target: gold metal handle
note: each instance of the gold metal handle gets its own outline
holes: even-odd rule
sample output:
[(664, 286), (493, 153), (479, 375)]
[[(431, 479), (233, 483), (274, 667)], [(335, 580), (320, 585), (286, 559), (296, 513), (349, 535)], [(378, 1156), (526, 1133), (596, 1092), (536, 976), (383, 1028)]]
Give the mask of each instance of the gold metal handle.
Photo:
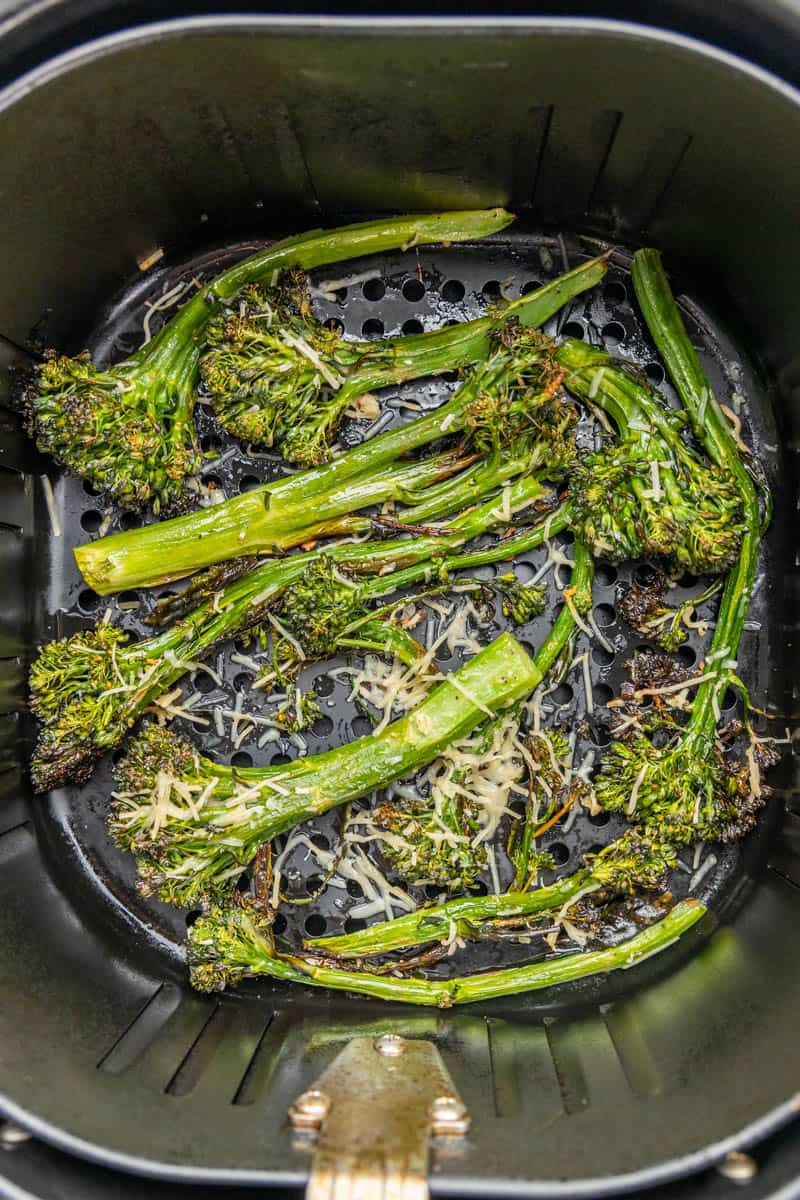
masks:
[(351, 1040), (311, 1088), (298, 1097), (289, 1110), (290, 1122), (298, 1135), (307, 1138), (315, 1154), (306, 1194), (307, 1200), (428, 1200), (428, 1162), (431, 1139), (447, 1139), (449, 1144), (468, 1133), (470, 1118), (435, 1045), (428, 1040), (405, 1039), (393, 1033), (376, 1038), (358, 1038)]

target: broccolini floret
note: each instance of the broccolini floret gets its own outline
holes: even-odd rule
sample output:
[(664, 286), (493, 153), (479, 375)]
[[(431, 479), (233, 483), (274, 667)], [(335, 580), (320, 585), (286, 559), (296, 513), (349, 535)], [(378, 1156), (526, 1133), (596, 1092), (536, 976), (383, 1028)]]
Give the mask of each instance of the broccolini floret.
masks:
[(158, 726), (148, 725), (134, 741), (117, 769), (117, 786), (109, 826), (120, 845), (136, 854), (143, 887), (169, 901), (183, 904), (227, 893), (263, 843), (299, 823), (414, 772), (433, 761), (451, 741), (465, 735), (483, 721), (486, 708), (499, 712), (530, 692), (541, 676), (525, 650), (509, 634), (503, 634), (449, 679), (444, 679), (416, 709), (379, 732), (318, 755), (298, 759), (281, 767), (228, 769), (200, 755), (192, 744)]
[(687, 414), (674, 412), (605, 352), (568, 339), (558, 346), (557, 359), (568, 372), (565, 384), (590, 405), (603, 410), (617, 428), (619, 439), (585, 457), (570, 474), (570, 492), (575, 508), (576, 526), (596, 554), (618, 562), (643, 557), (659, 557), (679, 573), (721, 573), (736, 561), (747, 523), (734, 467), (730, 460), (705, 459), (682, 436)]
[(619, 611), (626, 621), (638, 632), (651, 639), (663, 649), (675, 653), (686, 640), (690, 629), (704, 630), (704, 623), (693, 618), (696, 609), (720, 590), (721, 583), (716, 581), (699, 595), (691, 598), (674, 607), (667, 604), (664, 599), (670, 583), (662, 573), (656, 572), (648, 582), (635, 584), (626, 590), (619, 603)]
[(666, 887), (668, 870), (676, 865), (677, 855), (670, 843), (644, 837), (633, 831), (628, 831), (600, 852), (585, 856), (585, 867), (570, 876), (544, 887), (525, 892), (511, 891), (497, 895), (458, 898), (420, 909), (389, 921), (379, 922), (355, 933), (308, 939), (305, 944), (307, 949), (333, 959), (362, 959), (417, 945), (460, 937), (465, 940), (486, 936), (494, 922), (558, 917), (584, 897), (591, 896), (593, 901), (600, 904), (617, 895), (631, 895), (639, 890), (662, 891)]
[[(570, 297), (599, 281), (606, 270), (604, 258), (584, 264), (533, 293), (494, 308), (486, 317), (442, 330), (396, 339), (362, 343), (347, 340), (336, 330), (322, 324), (313, 316), (305, 279), (297, 272), (283, 272), (271, 287), (253, 286), (240, 296), (233, 307), (210, 323), (208, 333), (209, 349), (201, 362), (201, 373), (211, 403), (221, 423), (230, 432), (248, 442), (278, 447), (289, 462), (313, 467), (327, 460), (343, 414), (351, 403), (376, 388), (427, 375), (433, 375), (488, 358), (493, 333), (516, 316), (526, 325), (540, 325)], [(503, 415), (513, 422), (520, 414), (511, 409)], [(493, 418), (501, 416), (495, 404)]]
[(241, 261), (198, 290), (149, 342), (123, 361), (107, 368), (96, 367), (87, 353), (70, 357), (50, 351), (28, 379), (21, 396), (30, 433), (43, 451), (127, 509), (151, 504), (156, 514), (174, 507), (186, 499), (186, 478), (196, 474), (202, 461), (196, 442), (193, 417), (199, 361), (206, 325), (218, 301), (230, 301), (243, 287), (287, 267), (309, 268), (407, 244), (462, 240), (487, 235), (509, 224), (514, 217), (500, 208), (484, 211), (431, 214), (369, 222), (287, 238)]

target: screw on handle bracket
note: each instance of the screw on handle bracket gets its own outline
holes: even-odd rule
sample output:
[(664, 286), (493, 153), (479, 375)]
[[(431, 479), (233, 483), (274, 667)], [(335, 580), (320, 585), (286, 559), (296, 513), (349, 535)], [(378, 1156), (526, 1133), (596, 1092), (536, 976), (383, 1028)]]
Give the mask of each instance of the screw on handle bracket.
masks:
[(470, 1118), (435, 1045), (428, 1040), (406, 1039), (394, 1034), (385, 1034), (378, 1038), (352, 1039), (315, 1083), (298, 1097), (288, 1111), (295, 1132), (313, 1140), (314, 1158), (306, 1194), (307, 1200), (344, 1200), (351, 1197), (367, 1200), (388, 1196), (402, 1200), (428, 1200), (428, 1160), (431, 1139), (445, 1139), (452, 1146), (469, 1131)]

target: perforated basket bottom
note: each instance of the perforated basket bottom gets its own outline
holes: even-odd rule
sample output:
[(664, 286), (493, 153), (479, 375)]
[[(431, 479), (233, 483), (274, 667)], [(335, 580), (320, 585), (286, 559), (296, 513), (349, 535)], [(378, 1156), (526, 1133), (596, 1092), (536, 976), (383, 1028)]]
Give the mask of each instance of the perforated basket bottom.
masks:
[[(314, 283), (369, 273), (369, 279), (335, 288), (335, 298), (315, 300), (315, 313), (357, 338), (418, 332), (480, 315), (500, 294), (512, 298), (598, 252), (575, 238), (519, 235), (480, 244), (379, 256), (314, 272)], [(113, 847), (103, 823), (112, 782), (110, 758), (101, 763), (86, 787), (56, 792), (36, 809), (40, 834), (64, 885), (103, 911), (129, 937), (148, 939), (173, 961), (182, 957), (186, 926), (197, 915), (143, 899), (137, 891), (133, 860)], [(594, 708), (589, 712), (581, 667), (576, 667), (544, 702), (553, 709), (547, 722), (577, 729), (576, 764), (592, 751), (597, 759), (610, 741), (607, 704), (626, 675), (625, 664), (635, 649), (650, 645), (626, 625), (616, 610), (621, 591), (653, 569), (644, 562), (616, 566), (598, 562), (594, 588), (594, 616), (606, 643), (579, 635), (575, 655), (588, 654)], [(138, 637), (149, 635), (142, 619), (167, 588), (122, 593), (107, 601), (88, 590), (76, 571), (71, 549), (102, 527), (109, 533), (139, 524), (137, 516), (104, 511), (97, 496), (75, 479), (63, 476), (54, 483), (63, 536), (52, 540), (49, 615), (51, 636), (61, 636), (96, 620), (108, 606), (115, 622)], [(615, 250), (606, 282), (553, 319), (545, 329), (600, 344), (642, 369), (670, 404), (678, 403), (631, 301), (628, 252)], [(229, 643), (211, 659), (224, 682), (220, 688), (203, 672), (185, 682), (184, 694), (203, 693), (194, 707), (208, 725), (175, 720), (174, 729), (191, 737), (215, 760), (243, 766), (282, 763), (299, 751), (286, 739), (258, 748), (259, 727), (237, 747), (215, 733), (209, 710), (217, 705), (260, 713), (273, 707), (262, 692), (249, 690), (253, 677), (234, 656), (254, 649)], [(688, 301), (683, 305), (687, 324), (718, 396), (741, 410), (745, 433), (774, 476), (776, 438), (769, 409), (753, 367), (705, 310)], [(180, 281), (205, 278), (255, 247), (248, 242), (148, 274), (114, 301), (91, 338), (90, 347), (99, 363), (117, 360), (140, 344), (146, 307)], [(348, 699), (348, 684), (331, 673), (345, 662), (340, 659), (304, 669), (300, 682), (318, 693), (322, 714), (304, 740), (311, 755), (370, 731), (369, 722)], [(202, 475), (232, 496), (280, 473), (279, 465), (226, 437), (206, 408), (199, 406), (198, 425), (203, 449), (214, 453)], [(545, 883), (578, 867), (585, 852), (607, 845), (622, 830), (622, 819), (605, 813), (592, 817), (578, 806), (540, 839), (558, 866), (542, 876)], [(288, 944), (298, 945), (304, 936), (339, 933), (362, 925), (347, 915), (364, 897), (352, 882), (345, 889), (330, 887), (312, 905), (283, 904), (274, 928)], [(742, 855), (759, 853), (758, 831), (743, 847), (689, 849), (670, 883), (676, 897), (685, 894), (698, 864), (707, 866), (694, 893), (717, 908), (733, 894)], [(740, 671), (759, 705), (768, 700), (774, 617), (767, 565), (769, 543), (739, 657)], [(364, 423), (346, 423), (340, 439), (344, 445), (417, 415), (406, 404), (432, 409), (453, 392), (455, 380), (446, 377), (385, 390), (381, 416), (370, 431)], [(535, 956), (536, 947), (487, 944), (462, 951), (437, 971), (464, 971)], [(290, 897), (302, 900), (319, 885), (319, 867), (300, 847), (283, 867)], [(551, 570), (546, 612), (523, 627), (508, 626), (533, 652), (542, 642), (562, 597)], [(335, 846), (339, 816), (334, 811), (307, 827), (317, 844)], [(513, 564), (520, 579), (530, 579), (546, 559), (543, 547)], [(701, 660), (704, 642), (692, 631), (678, 653), (687, 666)], [(497, 860), (501, 887), (507, 887), (512, 873), (504, 852), (505, 828), (498, 840)], [(506, 624), (500, 612), (476, 631), (484, 643), (496, 636)], [(684, 577), (672, 595), (677, 601), (700, 591), (703, 582)], [(511, 566), (500, 564), (470, 573), (488, 578)], [(417, 627), (416, 636), (427, 637), (441, 619), (432, 612), (429, 629)], [(443, 672), (457, 667), (460, 657), (437, 659)], [(735, 714), (735, 696), (725, 696), (723, 717)], [(713, 621), (714, 600), (699, 611)], [(572, 537), (561, 534), (555, 542), (567, 547)], [(432, 893), (411, 889), (418, 902)]]

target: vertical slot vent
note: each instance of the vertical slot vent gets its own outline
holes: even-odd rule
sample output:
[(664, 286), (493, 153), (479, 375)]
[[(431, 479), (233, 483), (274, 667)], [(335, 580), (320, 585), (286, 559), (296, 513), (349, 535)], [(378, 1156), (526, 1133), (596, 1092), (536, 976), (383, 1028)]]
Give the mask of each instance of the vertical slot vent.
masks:
[(545, 1024), (545, 1031), (561, 1096), (564, 1113), (568, 1115), (574, 1115), (585, 1110), (589, 1104), (589, 1092), (579, 1053), (580, 1030), (569, 1024), (557, 1021)]
[(166, 983), (161, 985), (102, 1059), (97, 1064), (98, 1069), (111, 1074), (120, 1074), (131, 1066), (149, 1046), (178, 1006), (181, 998), (181, 992), (177, 985)]
[(232, 1007), (216, 1004), (199, 1033), (164, 1090), (169, 1096), (182, 1097), (192, 1092), (209, 1065), (225, 1037), (233, 1017), (234, 1011)]

